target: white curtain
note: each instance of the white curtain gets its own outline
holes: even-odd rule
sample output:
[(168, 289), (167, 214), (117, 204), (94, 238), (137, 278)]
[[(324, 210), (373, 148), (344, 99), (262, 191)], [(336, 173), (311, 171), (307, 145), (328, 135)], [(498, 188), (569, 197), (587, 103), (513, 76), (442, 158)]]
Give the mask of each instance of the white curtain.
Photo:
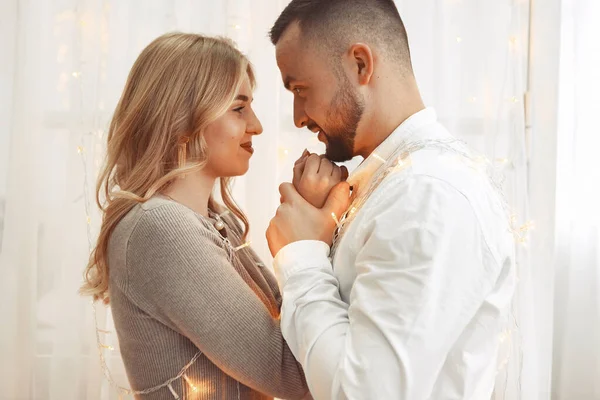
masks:
[(600, 168), (598, 164), (598, 151), (600, 147), (600, 130), (598, 126), (598, 114), (600, 110), (600, 42), (595, 38), (600, 37), (600, 3), (595, 0), (562, 0), (562, 28), (559, 103), (558, 162), (557, 177), (557, 258), (555, 288), (553, 379), (553, 399), (559, 400), (582, 399), (600, 399), (600, 210)]
[[(109, 1), (105, 0), (3, 0), (0, 4), (0, 228), (2, 232), (0, 306), (0, 389), (3, 399), (117, 399), (116, 392), (109, 387), (99, 368), (91, 304), (76, 293), (100, 220), (93, 203), (95, 177), (102, 159), (107, 126), (133, 61), (144, 46), (160, 34), (174, 30), (231, 36), (254, 63), (259, 82), (254, 105), (266, 132), (255, 141), (256, 151), (248, 175), (238, 180), (233, 194), (250, 216), (253, 246), (267, 262), (270, 258), (263, 234), (278, 204), (277, 184), (290, 179), (293, 161), (304, 148), (322, 152), (322, 147), (310, 132), (297, 130), (292, 123), (292, 96), (283, 89), (267, 32), (287, 0), (228, 0), (224, 1), (154, 0)], [(398, 0), (398, 5), (408, 29), (417, 77), (427, 104), (434, 106), (443, 122), (451, 131), (488, 156), (505, 175), (508, 198), (516, 214), (516, 225), (525, 224), (528, 218), (527, 183), (527, 152), (524, 119), (524, 94), (526, 90), (528, 11), (527, 0)], [(507, 355), (508, 365), (499, 371), (499, 383), (509, 389), (495, 395), (495, 399), (533, 399), (538, 397), (534, 345), (535, 328), (532, 323), (530, 266), (526, 243), (519, 245), (520, 288), (517, 297), (519, 306), (515, 313), (522, 323), (508, 339), (514, 345)], [(101, 334), (102, 342), (116, 350), (104, 349), (116, 380), (127, 387), (114, 333)], [(98, 316), (102, 330), (114, 331), (109, 312), (99, 305)]]

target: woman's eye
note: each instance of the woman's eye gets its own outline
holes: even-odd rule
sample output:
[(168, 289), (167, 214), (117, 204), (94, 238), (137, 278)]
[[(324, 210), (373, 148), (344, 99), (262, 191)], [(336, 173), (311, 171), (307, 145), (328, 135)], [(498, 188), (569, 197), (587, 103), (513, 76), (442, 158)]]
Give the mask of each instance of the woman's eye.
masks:
[(235, 108), (233, 111), (240, 113), (242, 112), (242, 111), (245, 107), (242, 106), (242, 107)]

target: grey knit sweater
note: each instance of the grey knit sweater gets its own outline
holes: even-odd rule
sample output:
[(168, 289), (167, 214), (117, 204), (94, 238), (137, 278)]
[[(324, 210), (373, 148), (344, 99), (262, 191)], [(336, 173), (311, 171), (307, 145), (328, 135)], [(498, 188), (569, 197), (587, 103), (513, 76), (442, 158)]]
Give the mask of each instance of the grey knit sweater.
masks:
[[(282, 337), (279, 324), (280, 293), (274, 278), (249, 247), (232, 253), (210, 220), (198, 215), (186, 207), (158, 195), (142, 205), (138, 205), (118, 224), (109, 241), (108, 260), (110, 274), (109, 295), (121, 351), (131, 387), (135, 390), (142, 390), (156, 386), (179, 374), (182, 368), (201, 350), (202, 354), (185, 374), (198, 389), (197, 393), (191, 393), (191, 386), (181, 378), (170, 385), (180, 398), (207, 399), (302, 399), (308, 391), (301, 368)], [(225, 217), (227, 236), (233, 247), (240, 246), (242, 230), (232, 217)], [(166, 387), (153, 393), (136, 396), (141, 399), (174, 399), (170, 389)]]

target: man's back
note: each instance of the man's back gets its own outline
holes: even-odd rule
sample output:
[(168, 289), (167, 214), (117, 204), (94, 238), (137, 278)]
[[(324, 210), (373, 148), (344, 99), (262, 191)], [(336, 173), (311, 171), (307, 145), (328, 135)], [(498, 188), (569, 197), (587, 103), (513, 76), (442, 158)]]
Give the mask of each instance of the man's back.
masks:
[[(349, 219), (349, 224), (343, 231), (333, 259), (334, 272), (340, 283), (340, 298), (350, 305), (348, 312), (351, 323), (373, 325), (380, 338), (356, 338), (369, 343), (371, 362), (350, 367), (354, 376), (359, 370), (388, 370), (370, 382), (380, 386), (390, 385), (389, 393), (402, 393), (409, 399), (484, 399), (490, 397), (497, 369), (497, 353), (515, 285), (514, 266), (514, 243), (507, 216), (498, 192), (488, 179), (483, 160), (464, 158), (464, 145), (452, 142), (452, 138), (442, 126), (436, 123), (431, 110), (424, 110), (411, 129), (399, 129), (375, 151), (375, 156), (366, 160), (349, 180), (357, 186), (358, 196), (367, 196), (366, 200)], [(420, 143), (423, 148), (403, 157), (398, 166), (390, 168), (380, 183), (385, 166), (377, 167), (397, 149), (400, 142), (418, 149)], [(365, 383), (361, 380), (345, 382), (349, 387)], [(353, 399), (351, 388), (346, 396)], [(400, 363), (391, 360), (402, 358)]]

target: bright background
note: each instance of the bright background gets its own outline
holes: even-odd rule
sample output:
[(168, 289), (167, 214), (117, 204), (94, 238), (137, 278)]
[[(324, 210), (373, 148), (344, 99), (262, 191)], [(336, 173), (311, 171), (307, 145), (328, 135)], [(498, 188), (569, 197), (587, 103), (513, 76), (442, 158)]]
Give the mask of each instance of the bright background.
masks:
[[(248, 174), (236, 181), (235, 196), (251, 218), (253, 246), (266, 261), (271, 261), (263, 234), (278, 204), (277, 184), (291, 178), (291, 165), (304, 148), (322, 152), (321, 145), (309, 131), (295, 129), (292, 120), (292, 97), (283, 88), (267, 33), (287, 0), (133, 0), (123, 1), (83, 0), (0, 0), (0, 271), (0, 399), (116, 399), (118, 395), (107, 386), (99, 366), (91, 304), (76, 293), (100, 220), (92, 200), (96, 174), (102, 160), (107, 126), (133, 61), (150, 40), (166, 32), (177, 30), (232, 37), (255, 65), (259, 84), (254, 105), (265, 131), (255, 142), (256, 151)], [(416, 74), (426, 103), (436, 109), (441, 120), (453, 133), (487, 155), (506, 176), (505, 190), (525, 239), (518, 246), (520, 285), (516, 298), (519, 329), (512, 334), (513, 353), (498, 379), (508, 385), (506, 393), (496, 393), (496, 399), (600, 399), (600, 174), (596, 156), (600, 143), (600, 133), (594, 119), (600, 111), (600, 41), (600, 1), (588, 0), (396, 0), (408, 30)], [(117, 351), (105, 350), (116, 378), (126, 385)], [(98, 307), (101, 328), (111, 330), (110, 313)], [(114, 333), (101, 336), (104, 343), (117, 348)]]

